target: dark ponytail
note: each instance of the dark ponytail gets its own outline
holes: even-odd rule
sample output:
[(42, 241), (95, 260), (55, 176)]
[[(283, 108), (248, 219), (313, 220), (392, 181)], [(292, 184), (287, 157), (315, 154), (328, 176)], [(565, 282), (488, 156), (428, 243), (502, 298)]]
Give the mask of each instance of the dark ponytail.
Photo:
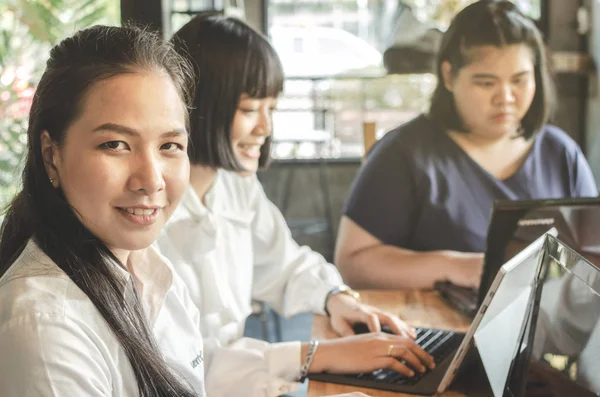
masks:
[(158, 71), (170, 75), (183, 100), (188, 106), (193, 83), (190, 67), (171, 47), (155, 34), (139, 28), (97, 26), (79, 32), (53, 48), (44, 73), (35, 94), (30, 113), (28, 133), (28, 150), (23, 176), (23, 187), (9, 207), (0, 234), (0, 277), (5, 273), (31, 238), (55, 262), (90, 299), (106, 321), (123, 347), (133, 369), (141, 397), (193, 396), (194, 392), (184, 381), (171, 371), (163, 359), (148, 325), (137, 294), (133, 294), (133, 302), (124, 300), (127, 281), (116, 272), (118, 260), (107, 247), (82, 224), (60, 190), (51, 186), (43, 162), (41, 148), (41, 131), (47, 131), (53, 141), (60, 145), (65, 139), (65, 132), (81, 111), (84, 96), (95, 83), (120, 74), (142, 71)]

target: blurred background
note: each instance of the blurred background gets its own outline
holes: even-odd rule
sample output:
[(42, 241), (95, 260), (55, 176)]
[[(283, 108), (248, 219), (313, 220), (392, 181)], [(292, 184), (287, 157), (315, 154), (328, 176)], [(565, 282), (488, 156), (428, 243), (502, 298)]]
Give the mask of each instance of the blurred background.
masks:
[[(269, 196), (282, 211), (298, 240), (310, 245), (331, 260), (336, 229), (343, 202), (367, 146), (388, 131), (425, 110), (436, 81), (432, 68), (435, 49), (452, 16), (474, 0), (100, 0), (0, 0), (0, 206), (4, 207), (14, 194), (23, 158), (28, 109), (49, 49), (53, 44), (78, 29), (95, 24), (119, 24), (127, 20), (150, 25), (168, 38), (194, 15), (203, 12), (217, 12), (242, 18), (269, 37), (281, 58), (286, 74), (285, 90), (274, 116), (274, 164), (259, 175)], [(559, 94), (559, 103), (553, 122), (568, 132), (582, 147), (596, 175), (600, 175), (600, 142), (597, 127), (600, 118), (595, 59), (600, 51), (600, 0), (517, 0), (516, 4), (540, 26), (552, 57)]]
[[(197, 13), (215, 11), (242, 18), (269, 37), (280, 56), (286, 73), (285, 90), (274, 116), (274, 164), (259, 174), (268, 196), (280, 208), (298, 241), (309, 245), (331, 260), (341, 208), (368, 144), (426, 109), (436, 80), (431, 67), (436, 46), (453, 15), (473, 0), (121, 0), (0, 0), (0, 206), (5, 207), (18, 188), (19, 174), (25, 150), (28, 111), (50, 47), (76, 30), (99, 23), (115, 25), (131, 20), (152, 26), (167, 38)], [(567, 131), (581, 146), (600, 184), (600, 104), (596, 64), (600, 55), (600, 0), (518, 0), (517, 4), (541, 29), (551, 57), (559, 100), (552, 122)], [(250, 322), (247, 334), (266, 339), (305, 339), (309, 334), (310, 319), (300, 317), (284, 323), (270, 312), (262, 310)]]

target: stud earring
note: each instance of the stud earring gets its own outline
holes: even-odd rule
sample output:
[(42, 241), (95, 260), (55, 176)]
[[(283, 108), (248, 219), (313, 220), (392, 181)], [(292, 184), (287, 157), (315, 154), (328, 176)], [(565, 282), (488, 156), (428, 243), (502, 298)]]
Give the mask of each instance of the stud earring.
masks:
[(50, 177), (49, 180), (51, 184), (54, 182), (54, 179)]

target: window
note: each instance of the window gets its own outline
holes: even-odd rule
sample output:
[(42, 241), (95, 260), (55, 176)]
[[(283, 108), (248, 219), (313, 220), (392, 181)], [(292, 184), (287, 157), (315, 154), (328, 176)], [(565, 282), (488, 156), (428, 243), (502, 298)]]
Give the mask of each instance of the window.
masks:
[[(280, 98), (278, 110), (274, 116), (275, 157), (308, 157), (327, 156), (362, 157), (362, 121), (376, 121), (378, 136), (427, 109), (430, 95), (436, 83), (433, 75), (428, 73), (388, 75), (382, 65), (383, 54), (391, 41), (401, 2), (409, 5), (417, 19), (427, 25), (445, 29), (456, 12), (475, 0), (339, 0), (269, 0), (267, 4), (268, 34), (281, 59), (287, 78), (284, 95)], [(195, 14), (235, 3), (212, 0), (170, 0), (171, 23), (169, 35), (180, 28)], [(516, 0), (521, 9), (537, 20), (541, 15), (541, 0)]]
[(165, 33), (168, 38), (177, 31), (191, 19), (195, 14), (206, 13), (223, 14), (243, 19), (245, 15), (245, 0), (170, 0), (163, 2), (163, 6), (170, 18), (165, 24)]
[[(411, 74), (387, 74), (382, 64), (382, 56), (391, 41), (399, 9), (398, 0), (331, 0), (327, 1), (305, 0), (270, 0), (268, 6), (269, 36), (281, 59), (287, 79), (284, 93), (274, 120), (275, 157), (299, 157), (299, 152), (288, 142), (302, 142), (303, 149), (300, 155), (304, 157), (332, 156), (337, 157), (359, 157), (363, 155), (362, 126), (363, 121), (376, 121), (378, 136), (415, 116), (428, 108), (429, 98), (436, 84), (435, 76), (427, 73)], [(473, 0), (405, 0), (416, 17), (422, 24), (445, 30), (454, 15)], [(537, 20), (541, 14), (541, 0), (519, 0), (518, 4), (522, 10)], [(311, 136), (321, 139), (325, 135), (330, 136), (324, 150), (321, 142), (316, 141), (310, 146)]]
[[(35, 7), (16, 7), (8, 3), (0, 3), (0, 35), (3, 41), (0, 50), (0, 208), (4, 208), (14, 195), (19, 187), (21, 165), (24, 159), (26, 148), (26, 133), (28, 122), (28, 114), (35, 88), (43, 70), (51, 47), (61, 39), (72, 34), (76, 30), (99, 23), (117, 25), (120, 19), (119, 12), (120, 4), (118, 0), (102, 0), (94, 2), (73, 0), (62, 2), (37, 2)], [(0, 220), (3, 213), (0, 209)]]

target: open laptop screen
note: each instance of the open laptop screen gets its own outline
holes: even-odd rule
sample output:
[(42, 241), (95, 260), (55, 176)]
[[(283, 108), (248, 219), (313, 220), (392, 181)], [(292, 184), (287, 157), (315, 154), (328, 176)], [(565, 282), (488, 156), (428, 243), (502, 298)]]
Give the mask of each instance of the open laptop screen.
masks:
[[(530, 323), (525, 325), (519, 348), (521, 355), (517, 355), (507, 385), (514, 396), (537, 395), (545, 395), (543, 388), (553, 388), (555, 395), (594, 396), (600, 393), (600, 317), (600, 269), (554, 237), (549, 237), (545, 253), (546, 258), (543, 262), (542, 277), (539, 299), (529, 317)], [(543, 390), (531, 390), (537, 388)]]
[[(506, 272), (505, 276), (495, 293), (474, 335), (474, 341), (487, 376), (491, 390), (495, 396), (503, 396), (509, 374), (513, 370), (513, 366), (526, 324), (532, 310), (532, 304), (536, 290), (534, 281), (539, 271), (544, 257), (545, 239), (538, 249), (531, 251), (531, 246), (527, 248), (528, 254), (523, 257), (524, 251), (514, 258), (522, 257), (519, 264)], [(505, 266), (509, 265), (514, 261), (510, 260)]]
[(517, 253), (551, 228), (555, 227), (558, 231), (558, 238), (593, 262), (600, 263), (600, 198), (580, 198), (574, 199), (499, 201), (495, 202), (488, 232), (482, 279), (479, 291), (478, 302), (480, 304), (500, 267)]
[[(566, 373), (580, 385), (594, 394), (600, 394), (600, 270), (597, 265), (600, 261), (600, 252), (583, 247), (585, 258), (559, 241), (552, 239), (549, 250), (552, 260), (547, 271), (547, 279), (544, 283), (536, 331), (534, 350), (535, 356), (544, 358), (556, 367), (562, 367), (561, 356), (566, 357)], [(600, 223), (596, 223), (598, 229), (600, 230)]]
[[(530, 244), (501, 267), (485, 299), (473, 321), (437, 393), (443, 393), (447, 388), (458, 368), (462, 368), (464, 374), (468, 366), (470, 374), (476, 373), (478, 377), (487, 381), (489, 392), (484, 395), (504, 396), (508, 378), (513, 368), (524, 332), (525, 327), (534, 307), (533, 303), (539, 285), (536, 280), (541, 272), (543, 260), (545, 256), (548, 235), (543, 235)], [(549, 233), (556, 234), (556, 229), (551, 229)]]

